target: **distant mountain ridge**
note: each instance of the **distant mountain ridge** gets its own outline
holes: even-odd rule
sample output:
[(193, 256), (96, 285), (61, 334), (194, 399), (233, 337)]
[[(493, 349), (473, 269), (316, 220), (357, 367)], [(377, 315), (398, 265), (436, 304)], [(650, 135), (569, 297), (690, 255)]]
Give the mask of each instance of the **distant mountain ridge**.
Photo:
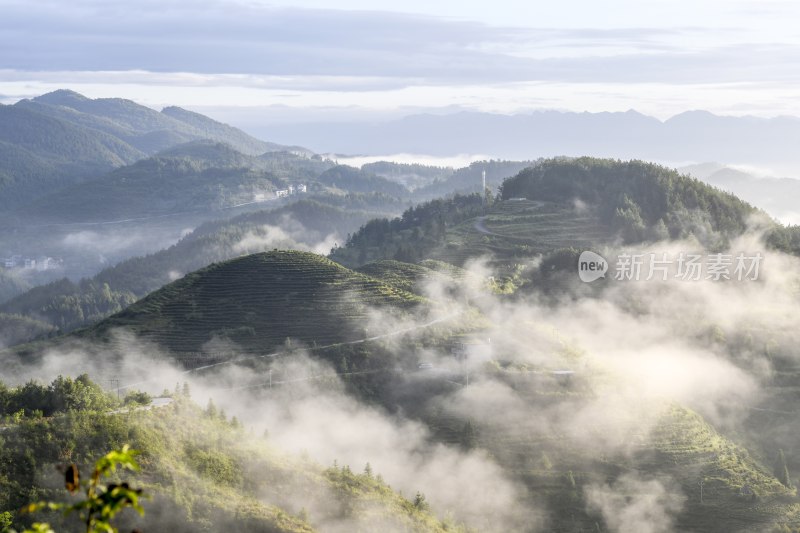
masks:
[(254, 156), (268, 152), (285, 151), (311, 154), (303, 148), (283, 146), (255, 139), (242, 131), (199, 114), (175, 107), (168, 107), (159, 112), (129, 100), (114, 98), (91, 99), (70, 90), (59, 90), (35, 98), (22, 100), (13, 105), (0, 105), (0, 210), (18, 207), (49, 193), (99, 176), (115, 168), (130, 164), (183, 143), (204, 140), (226, 143), (243, 154)]
[(635, 111), (588, 113), (545, 110), (511, 115), (467, 111), (447, 114), (418, 114), (381, 122), (310, 122), (282, 125), (276, 129), (276, 138), (284, 142), (302, 142), (318, 151), (325, 152), (371, 154), (375, 155), (404, 153), (449, 156), (456, 154), (488, 154), (493, 157), (516, 160), (562, 155), (607, 157), (674, 162), (718, 160), (731, 164), (776, 165), (800, 169), (800, 154), (795, 148), (800, 141), (800, 119), (793, 117), (768, 118), (721, 116), (704, 111), (687, 111), (664, 121)]

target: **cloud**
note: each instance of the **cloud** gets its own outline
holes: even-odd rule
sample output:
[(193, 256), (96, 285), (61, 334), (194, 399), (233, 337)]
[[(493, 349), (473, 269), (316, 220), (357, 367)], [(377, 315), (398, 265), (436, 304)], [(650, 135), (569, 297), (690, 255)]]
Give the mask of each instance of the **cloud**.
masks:
[(709, 28), (532, 28), (488, 25), (479, 22), (401, 13), (272, 7), (253, 3), (197, 2), (94, 2), (85, 0), (65, 6), (53, 3), (6, 2), (0, 28), (0, 68), (22, 71), (141, 71), (243, 76), (233, 83), (277, 89), (312, 90), (388, 90), (411, 86), (536, 81), (563, 82), (687, 83), (797, 80), (797, 47), (791, 44), (742, 43), (736, 36)]
[[(449, 512), (479, 530), (546, 530), (547, 506), (514, 475), (530, 467), (558, 482), (577, 465), (576, 504), (616, 533), (660, 533), (670, 531), (687, 500), (678, 485), (675, 462), (648, 463), (648, 475), (636, 475), (626, 467), (612, 473), (591, 469), (592, 461), (628, 466), (655, 447), (650, 434), (675, 405), (698, 411), (718, 429), (735, 429), (745, 442), (757, 436), (745, 432), (741, 423), (772, 381), (772, 367), (783, 359), (796, 365), (795, 342), (799, 318), (796, 283), (800, 260), (764, 249), (755, 231), (731, 243), (731, 251), (762, 252), (766, 257), (759, 282), (621, 282), (590, 295), (566, 284), (563, 295), (549, 298), (535, 292), (511, 298), (495, 297), (485, 291), (487, 276), (494, 275), (487, 261), (471, 262), (465, 283), (433, 278), (423, 288), (432, 299), (444, 303), (436, 316), (455, 316), (436, 327), (461, 327), (468, 322), (484, 326), (468, 340), (466, 364), (457, 363), (446, 345), (425, 343), (430, 317), (419, 313), (401, 318), (376, 310), (370, 317), (368, 332), (406, 331), (404, 336), (369, 345), (370, 359), (380, 360), (385, 350), (393, 353), (391, 378), (380, 382), (381, 399), (412, 398), (389, 409), (361, 400), (329, 363), (298, 348), (289, 357), (259, 358), (273, 373), (275, 387), (264, 387), (265, 375), (250, 366), (227, 364), (196, 372), (184, 372), (164, 362), (167, 355), (126, 333), (116, 333), (111, 349), (83, 344), (48, 353), (31, 372), (40, 377), (82, 371), (127, 373), (124, 383), (156, 391), (188, 379), (195, 399), (203, 404), (209, 397), (257, 431), (267, 430), (271, 442), (292, 453), (304, 452), (325, 466), (337, 461), (359, 471), (367, 463), (407, 497), (421, 490), (441, 517)], [(431, 418), (459, 423), (470, 419), (488, 452), (443, 444), (426, 423)], [(649, 244), (652, 252), (690, 250), (698, 243), (674, 242)], [(288, 232), (269, 227), (247, 238), (280, 239)], [(235, 351), (235, 345), (216, 342), (210, 351)], [(417, 372), (417, 360), (430, 361), (436, 368)], [(568, 384), (553, 371), (574, 371)], [(681, 471), (681, 485), (690, 486), (692, 474)], [(545, 449), (553, 455), (545, 460), (531, 455)], [(485, 319), (480, 321), (474, 310), (479, 307)]]
[(306, 228), (288, 214), (281, 217), (279, 225), (264, 224), (249, 228), (245, 233), (232, 247), (234, 252), (242, 254), (248, 254), (266, 251), (276, 248), (283, 249), (293, 249), (311, 252), (326, 256), (336, 244), (345, 241), (335, 232), (326, 235)]
[(633, 475), (625, 474), (612, 484), (592, 485), (586, 487), (585, 492), (589, 509), (601, 513), (611, 533), (668, 533), (673, 531), (673, 522), (676, 514), (681, 510), (685, 498), (669, 479), (665, 480), (654, 479), (642, 480)]

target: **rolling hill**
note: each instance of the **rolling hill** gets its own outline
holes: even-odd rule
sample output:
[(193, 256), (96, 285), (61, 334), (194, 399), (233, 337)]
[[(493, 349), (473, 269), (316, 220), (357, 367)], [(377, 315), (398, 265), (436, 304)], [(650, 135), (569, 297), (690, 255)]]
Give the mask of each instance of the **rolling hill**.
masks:
[(424, 302), (422, 298), (373, 278), (347, 269), (327, 259), (311, 253), (291, 251), (275, 251), (255, 254), (213, 265), (192, 273), (151, 294), (125, 310), (78, 334), (85, 338), (99, 338), (116, 328), (125, 328), (141, 337), (175, 353), (201, 353), (212, 340), (233, 342), (241, 351), (262, 353), (280, 347), (290, 338), (309, 344), (326, 345), (362, 338), (367, 324), (367, 306), (407, 309)]
[[(212, 263), (227, 260), (244, 254), (280, 248), (297, 248), (310, 249), (321, 246), (327, 251), (346, 235), (355, 231), (368, 220), (380, 214), (400, 210), (399, 201), (380, 195), (361, 195), (333, 196), (317, 195), (271, 210), (263, 210), (237, 216), (230, 219), (204, 223), (172, 246), (149, 255), (131, 258), (103, 270), (90, 278), (76, 282), (64, 279), (31, 288), (12, 277), (0, 275), (0, 282), (5, 283), (8, 293), (0, 308), (0, 327), (13, 327), (6, 319), (9, 315), (21, 315), (47, 323), (63, 333), (85, 326), (121, 310), (134, 301), (187, 273), (204, 267)], [(13, 335), (16, 341), (30, 341), (36, 337)], [(41, 329), (30, 329), (31, 333), (41, 332)], [(9, 346), (11, 336), (4, 341)]]

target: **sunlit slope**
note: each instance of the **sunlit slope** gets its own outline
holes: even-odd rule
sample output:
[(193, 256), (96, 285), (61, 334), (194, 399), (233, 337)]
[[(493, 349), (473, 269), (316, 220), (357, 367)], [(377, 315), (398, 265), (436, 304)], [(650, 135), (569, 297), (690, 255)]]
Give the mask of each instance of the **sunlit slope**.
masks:
[(425, 284), (439, 282), (446, 283), (457, 279), (467, 274), (461, 269), (448, 264), (430, 260), (425, 261), (420, 264), (413, 264), (392, 260), (383, 260), (369, 263), (355, 270), (403, 290), (416, 293), (424, 290)]
[(147, 339), (175, 352), (199, 352), (211, 340), (231, 341), (244, 351), (261, 351), (273, 349), (289, 339), (322, 345), (362, 338), (367, 327), (368, 307), (390, 307), (404, 310), (423, 301), (421, 297), (362, 274), (354, 272), (318, 255), (294, 251), (274, 251), (251, 255), (214, 265), (193, 273), (157, 291), (120, 313), (81, 333), (93, 337), (106, 335), (112, 328), (124, 327)]
[[(579, 417), (585, 401), (596, 397), (555, 378), (539, 377), (536, 381), (535, 399), (530, 398), (530, 420), (502, 420), (486, 423), (432, 409), (423, 415), (439, 440), (448, 444), (484, 448), (528, 489), (531, 504), (543, 504), (549, 511), (551, 532), (597, 531), (595, 524), (604, 524), (598, 513), (590, 511), (586, 494), (593, 487), (604, 487), (629, 476), (644, 481), (657, 480), (680, 497), (680, 509), (674, 518), (677, 531), (718, 532), (768, 532), (776, 524), (800, 525), (800, 507), (793, 491), (783, 486), (773, 475), (770, 468), (745, 448), (718, 431), (697, 413), (676, 405), (652, 404), (650, 413), (635, 421), (623, 412), (617, 418), (613, 404), (597, 421), (588, 421), (572, 434), (555, 429), (571, 417)], [(535, 412), (559, 413), (560, 422), (547, 424)], [(530, 377), (517, 376), (518, 387), (526, 388), (532, 381)], [(467, 420), (472, 424), (469, 436), (464, 434)], [(625, 496), (632, 498), (638, 496), (632, 492)]]
[[(442, 532), (449, 529), (433, 515), (417, 507), (377, 478), (377, 473), (361, 473), (362, 465), (329, 467), (279, 451), (266, 437), (256, 436), (219, 412), (201, 409), (180, 394), (167, 407), (115, 413), (73, 411), (66, 415), (15, 423), (3, 430), (5, 446), (0, 452), (8, 478), (0, 476), (0, 510), (17, 510), (30, 501), (32, 491), (40, 498), (59, 501), (67, 497), (58, 467), (64, 464), (65, 452), (82, 467), (124, 442), (140, 452), (141, 472), (121, 474), (136, 487), (142, 488), (149, 497), (143, 501), (144, 517), (123, 511), (115, 520), (121, 531), (221, 531), (287, 533), (309, 533), (317, 531), (393, 531)], [(50, 522), (56, 531), (74, 531), (79, 518), (43, 511), (33, 518)]]

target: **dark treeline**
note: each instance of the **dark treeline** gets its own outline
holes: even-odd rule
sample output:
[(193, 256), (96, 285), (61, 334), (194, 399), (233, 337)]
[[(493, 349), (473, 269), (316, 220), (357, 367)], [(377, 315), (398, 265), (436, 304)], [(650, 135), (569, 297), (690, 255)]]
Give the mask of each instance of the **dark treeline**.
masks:
[(456, 195), (452, 198), (432, 200), (407, 209), (401, 216), (393, 219), (382, 218), (371, 220), (355, 233), (349, 236), (345, 246), (334, 250), (331, 255), (332, 259), (349, 266), (362, 265), (371, 261), (390, 258), (406, 262), (416, 262), (426, 258), (431, 249), (444, 242), (447, 228), (479, 215), (483, 209), (483, 198), (479, 193), (469, 195)]
[(401, 198), (408, 196), (408, 190), (402, 185), (396, 182), (360, 169), (344, 165), (340, 165), (327, 170), (319, 175), (317, 181), (321, 184), (330, 187), (352, 192), (369, 193), (382, 193)]

